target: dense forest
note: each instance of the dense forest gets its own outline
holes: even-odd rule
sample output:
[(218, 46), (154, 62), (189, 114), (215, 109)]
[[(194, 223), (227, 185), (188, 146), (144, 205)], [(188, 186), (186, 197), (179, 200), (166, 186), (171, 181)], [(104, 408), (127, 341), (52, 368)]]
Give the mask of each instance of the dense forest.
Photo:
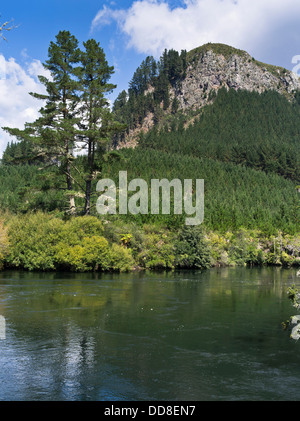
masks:
[(136, 128), (143, 120), (149, 112), (154, 113), (156, 122), (160, 120), (163, 110), (167, 110), (170, 106), (175, 114), (178, 108), (177, 100), (175, 97), (170, 105), (169, 87), (185, 77), (187, 65), (187, 53), (184, 49), (179, 53), (172, 49), (170, 50), (165, 50), (159, 61), (157, 61), (151, 56), (147, 57), (136, 70), (129, 84), (128, 92), (123, 90), (116, 99), (113, 106), (113, 110), (117, 118), (120, 122), (125, 123), (127, 132), (131, 129)]
[[(217, 265), (273, 264), (289, 266), (300, 264), (299, 210), (300, 157), (299, 147), (300, 125), (300, 96), (296, 93), (292, 102), (272, 90), (262, 93), (221, 89), (210, 94), (212, 102), (201, 109), (186, 112), (178, 111), (177, 99), (169, 97), (169, 87), (184, 79), (189, 55), (184, 51), (165, 50), (159, 62), (148, 56), (133, 75), (128, 90), (119, 93), (111, 111), (104, 96), (116, 87), (108, 82), (114, 70), (106, 61), (103, 51), (95, 41), (89, 40), (81, 51), (75, 38), (63, 30), (58, 36), (56, 43), (51, 43), (46, 67), (57, 77), (52, 81), (41, 78), (47, 90), (47, 95), (33, 94), (38, 98), (45, 100), (47, 105), (41, 108), (41, 116), (36, 122), (27, 124), (24, 130), (5, 128), (15, 138), (6, 146), (0, 167), (0, 206), (2, 217), (0, 228), (0, 261), (3, 267), (36, 270), (73, 270), (78, 271), (97, 270), (166, 269), (187, 268), (202, 269)], [(175, 215), (171, 208), (171, 214), (99, 215), (96, 209), (97, 194), (96, 187), (98, 179), (110, 178), (117, 183), (119, 171), (127, 171), (129, 180), (141, 178), (149, 184), (152, 179), (205, 179), (204, 221), (201, 226), (185, 227), (185, 215)], [(119, 142), (140, 124), (150, 111), (154, 116), (154, 127), (146, 133), (140, 134), (136, 148), (119, 148)], [(68, 46), (68, 66), (58, 59)]]
[[(269, 174), (249, 168), (221, 162), (207, 158), (200, 158), (146, 149), (124, 149), (121, 159), (105, 163), (102, 170), (102, 177), (113, 179), (118, 185), (118, 174), (125, 169), (128, 173), (128, 181), (137, 178), (142, 178), (148, 183), (149, 189), (151, 179), (193, 179), (204, 179), (205, 185), (205, 213), (204, 226), (209, 229), (222, 231), (239, 229), (240, 227), (258, 229), (270, 234), (275, 234), (279, 229), (288, 234), (297, 234), (299, 227), (299, 209), (298, 194), (293, 182), (275, 174)], [(59, 179), (53, 170), (42, 171), (37, 166), (25, 165), (20, 167), (14, 166), (2, 166), (0, 170), (0, 181), (1, 185), (0, 200), (2, 211), (8, 210), (13, 213), (25, 213), (30, 211), (41, 210), (45, 212), (56, 212), (63, 215), (66, 204), (64, 200), (64, 194), (59, 188)], [(171, 215), (141, 215), (121, 215), (121, 219), (140, 225), (144, 223), (164, 224), (171, 227), (184, 225), (184, 215), (174, 215), (171, 205)], [(93, 200), (94, 206), (97, 198), (96, 179), (93, 183)], [(91, 215), (97, 216), (96, 206), (92, 207)]]
[(204, 157), (246, 166), (269, 173), (273, 172), (299, 183), (300, 179), (300, 150), (299, 146), (300, 126), (300, 106), (296, 97), (294, 103), (290, 103), (286, 98), (274, 91), (267, 91), (261, 94), (255, 92), (228, 90), (221, 88), (213, 104), (205, 107), (197, 118), (184, 130), (184, 117), (173, 119), (169, 126), (159, 131), (153, 130), (146, 135), (141, 137), (140, 142), (141, 147), (157, 149), (180, 154), (204, 158)]

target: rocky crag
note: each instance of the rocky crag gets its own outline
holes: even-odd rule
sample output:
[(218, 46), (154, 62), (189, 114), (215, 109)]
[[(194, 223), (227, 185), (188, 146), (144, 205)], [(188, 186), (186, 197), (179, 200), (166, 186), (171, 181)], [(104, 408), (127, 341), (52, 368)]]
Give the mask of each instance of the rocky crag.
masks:
[[(203, 106), (212, 103), (217, 94), (218, 90), (222, 88), (240, 90), (255, 91), (261, 93), (267, 90), (274, 90), (292, 101), (296, 92), (300, 89), (300, 78), (294, 73), (284, 68), (263, 63), (256, 60), (245, 51), (234, 48), (224, 44), (213, 44), (209, 43), (188, 52), (186, 58), (186, 68), (183, 76), (169, 83), (169, 105), (166, 109), (162, 102), (160, 106), (162, 116), (167, 116), (172, 113), (172, 105), (175, 98), (177, 103), (177, 111), (181, 111), (187, 114), (191, 111), (200, 111)], [(146, 111), (143, 120), (129, 130), (118, 147), (134, 146), (141, 132), (147, 133), (157, 122), (157, 117), (153, 111)], [(143, 93), (144, 97), (155, 94), (155, 88), (150, 85)], [(160, 115), (161, 121), (165, 120)]]
[(207, 44), (188, 53), (188, 66), (186, 72), (186, 77), (171, 89), (171, 95), (175, 95), (179, 101), (181, 109), (198, 108), (209, 103), (210, 94), (212, 90), (216, 91), (222, 87), (231, 88), (236, 90), (241, 89), (252, 91), (256, 91), (260, 93), (266, 90), (274, 90), (288, 97), (289, 98), (296, 91), (300, 89), (300, 80), (298, 76), (292, 72), (283, 68), (266, 64), (259, 62), (250, 56), (247, 52), (239, 50), (220, 44)]

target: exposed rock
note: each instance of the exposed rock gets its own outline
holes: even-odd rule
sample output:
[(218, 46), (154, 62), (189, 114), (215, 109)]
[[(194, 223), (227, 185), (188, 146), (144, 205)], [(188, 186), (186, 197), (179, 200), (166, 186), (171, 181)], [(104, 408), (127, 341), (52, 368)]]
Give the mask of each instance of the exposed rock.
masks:
[(123, 142), (122, 141), (117, 145), (116, 149), (129, 148), (134, 148), (137, 144), (139, 136), (142, 133), (146, 134), (154, 125), (154, 114), (152, 113), (148, 113), (147, 115), (140, 126), (136, 128), (133, 130), (131, 129)]
[(176, 95), (179, 101), (181, 109), (197, 108), (201, 107), (209, 102), (209, 95), (212, 90), (218, 91), (221, 87), (231, 88), (236, 90), (241, 89), (252, 91), (256, 91), (260, 93), (266, 90), (275, 90), (288, 97), (294, 91), (300, 89), (300, 78), (292, 72), (284, 69), (273, 66), (269, 66), (269, 70), (246, 53), (243, 55), (233, 54), (227, 58), (221, 54), (217, 54), (210, 50), (202, 54), (200, 59), (188, 66), (185, 79), (181, 81), (173, 88), (173, 95)]
[[(261, 93), (267, 90), (274, 90), (292, 100), (294, 91), (300, 90), (300, 78), (293, 72), (280, 67), (266, 64), (258, 61), (251, 57), (247, 52), (222, 44), (207, 44), (188, 52), (188, 66), (186, 70), (184, 78), (175, 82), (169, 89), (170, 101), (172, 105), (173, 98), (177, 98), (179, 110), (187, 111), (191, 109), (196, 110), (212, 102), (216, 92), (223, 87), (229, 89), (255, 91)], [(139, 134), (142, 132), (147, 133), (154, 125), (154, 114), (149, 112), (140, 126), (129, 132), (124, 141), (120, 147), (135, 146)], [(149, 86), (144, 95), (154, 92), (154, 87)], [(162, 112), (167, 114), (171, 112), (171, 104), (169, 109)]]

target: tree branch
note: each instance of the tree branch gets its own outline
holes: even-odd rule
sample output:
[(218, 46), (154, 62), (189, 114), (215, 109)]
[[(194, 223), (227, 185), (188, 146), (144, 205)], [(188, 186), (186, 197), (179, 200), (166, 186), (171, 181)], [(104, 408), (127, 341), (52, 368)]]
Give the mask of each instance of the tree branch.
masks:
[(8, 22), (4, 22), (0, 27), (0, 36), (3, 40), (7, 40), (6, 39), (3, 34), (4, 31), (9, 31), (17, 27), (15, 25), (9, 26), (8, 25), (12, 22), (10, 21), (6, 21)]

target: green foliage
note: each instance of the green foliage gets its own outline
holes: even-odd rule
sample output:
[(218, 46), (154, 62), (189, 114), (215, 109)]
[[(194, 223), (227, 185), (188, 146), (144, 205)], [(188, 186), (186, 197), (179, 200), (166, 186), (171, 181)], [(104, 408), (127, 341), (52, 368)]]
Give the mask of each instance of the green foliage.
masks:
[(13, 141), (7, 144), (7, 146), (3, 153), (2, 158), (2, 164), (7, 165), (12, 165), (16, 164), (21, 165), (41, 165), (46, 160), (42, 157), (38, 156), (35, 152), (34, 144), (28, 140), (23, 141), (18, 143)]
[[(294, 340), (298, 341), (300, 337), (300, 315), (295, 315), (290, 317), (290, 319), (285, 323), (284, 321), (282, 324), (283, 327), (286, 328), (291, 325), (291, 331), (290, 338), (294, 339)], [(298, 290), (295, 285), (290, 286), (287, 291), (288, 297), (292, 302), (293, 307), (294, 307), (298, 310), (300, 307), (300, 295)]]
[(82, 217), (72, 218), (66, 221), (66, 229), (71, 232), (71, 236), (75, 235), (79, 238), (83, 238), (85, 235), (92, 236), (98, 235), (102, 235), (103, 231), (103, 227), (102, 223), (98, 218), (91, 216)]
[(255, 92), (228, 90), (222, 88), (219, 92), (217, 97), (212, 104), (205, 107), (199, 117), (185, 130), (178, 128), (172, 131), (148, 132), (140, 143), (141, 147), (148, 148), (197, 157), (204, 157), (245, 166), (271, 173), (275, 173), (295, 181), (300, 180), (300, 151), (299, 147), (300, 127), (300, 108), (298, 104), (291, 104), (281, 95), (272, 90), (261, 94)]
[(294, 286), (289, 287), (287, 291), (288, 298), (292, 301), (293, 307), (294, 305), (297, 309), (299, 306), (299, 301), (298, 301), (300, 297), (299, 294), (299, 292), (295, 285), (292, 285)]
[(256, 230), (249, 230), (241, 229), (235, 232), (228, 231), (223, 234), (213, 231), (207, 233), (207, 240), (209, 245), (213, 266), (233, 266), (238, 265), (242, 266), (246, 265), (250, 266), (257, 265), (274, 265), (286, 267), (296, 266), (300, 266), (300, 249), (299, 236), (293, 237), (289, 235), (283, 236), (281, 232), (278, 232), (277, 235), (268, 235)]
[(81, 272), (99, 270), (106, 270), (110, 269), (108, 256), (109, 252), (109, 245), (107, 240), (101, 236), (92, 236), (90, 237), (83, 237), (80, 244), (70, 245), (63, 241), (57, 244), (55, 257), (58, 265), (72, 271), (79, 271)]
[(133, 237), (132, 234), (126, 234), (122, 235), (121, 241), (122, 245), (124, 245), (126, 247), (130, 245), (132, 238)]
[(63, 211), (65, 204), (63, 192), (59, 188), (62, 182), (60, 174), (53, 168), (42, 171), (36, 165), (0, 165), (0, 207), (2, 211), (8, 210), (14, 213), (25, 213), (29, 211), (38, 209), (44, 211), (52, 212), (58, 209)]
[(179, 234), (178, 240), (175, 244), (176, 266), (182, 268), (208, 269), (211, 265), (210, 252), (206, 240), (205, 240), (202, 227), (191, 227), (185, 226)]
[(6, 258), (9, 251), (9, 240), (7, 231), (7, 227), (5, 226), (4, 221), (2, 218), (0, 221), (0, 269), (3, 269), (5, 261)]
[(155, 232), (152, 227), (148, 233), (144, 235), (144, 240), (142, 245), (142, 249), (137, 256), (137, 261), (140, 267), (148, 269), (157, 270), (175, 269), (175, 259), (174, 246), (172, 237), (170, 233), (164, 232)]
[(102, 236), (103, 232), (102, 223), (95, 217), (90, 216), (73, 218), (67, 221), (40, 212), (35, 214), (29, 214), (10, 218), (8, 229), (8, 234), (10, 241), (9, 253), (6, 259), (6, 263), (8, 267), (23, 268), (29, 270), (53, 270), (62, 269), (74, 271), (109, 270), (125, 271), (133, 267), (133, 260), (130, 251), (116, 244), (111, 244)]
[(96, 271), (130, 271), (135, 267), (152, 270), (173, 270), (177, 268), (204, 269), (213, 266), (273, 264), (285, 266), (300, 265), (300, 241), (298, 236), (284, 235), (280, 232), (270, 236), (256, 230), (248, 230), (228, 231), (224, 234), (216, 231), (208, 231), (202, 226), (191, 227), (185, 226), (180, 229), (149, 223), (139, 227), (133, 222), (125, 222), (118, 218), (113, 223), (91, 216), (78, 217), (65, 220), (46, 213), (39, 212), (34, 214), (18, 215), (5, 215), (0, 226), (0, 267), (14, 268), (39, 271), (65, 270), (77, 272)]
[(108, 257), (108, 265), (109, 269), (114, 271), (121, 272), (125, 272), (130, 271), (133, 269), (134, 263), (135, 265), (134, 260), (132, 256), (132, 251), (125, 248), (117, 244), (113, 243), (110, 250)]
[[(151, 179), (159, 179), (166, 178), (170, 180), (178, 178), (183, 182), (184, 179), (204, 179), (205, 192), (204, 201), (204, 228), (218, 232), (235, 231), (241, 228), (260, 230), (268, 234), (275, 234), (279, 229), (286, 234), (294, 234), (299, 232), (299, 221), (300, 213), (298, 192), (291, 181), (272, 173), (268, 174), (249, 168), (206, 158), (198, 158), (183, 154), (171, 154), (165, 151), (140, 148), (123, 150), (125, 163), (121, 161), (112, 163), (103, 167), (102, 177), (112, 178), (118, 185), (118, 172), (126, 169), (128, 173), (128, 181), (137, 178), (143, 178), (151, 187)], [(171, 205), (171, 215), (125, 215), (119, 218), (125, 223), (130, 221), (140, 226), (147, 223), (167, 226), (179, 229), (185, 222), (185, 215), (175, 215)]]
[[(164, 110), (168, 110), (171, 104), (173, 113), (177, 111), (178, 106), (176, 102), (170, 103), (169, 90), (170, 85), (176, 84), (184, 77), (187, 66), (187, 53), (183, 49), (180, 54), (176, 51), (172, 49), (170, 50), (165, 50), (158, 62), (151, 56), (147, 57), (136, 70), (129, 84), (128, 94), (124, 91), (121, 92), (114, 103), (113, 109), (119, 122), (127, 124), (127, 132), (141, 124), (144, 118), (150, 112), (154, 114), (154, 120), (159, 121), (161, 116), (161, 103)], [(120, 134), (118, 140), (123, 139)]]
[(145, 60), (144, 59), (139, 67), (138, 67), (129, 83), (129, 89), (130, 95), (134, 94), (136, 96), (144, 92), (149, 86), (149, 85), (153, 84), (157, 76), (157, 72), (158, 64), (152, 56), (148, 56)]
[(238, 265), (258, 265), (263, 263), (263, 259), (262, 250), (259, 249), (258, 239), (252, 232), (252, 235), (244, 229), (240, 229), (236, 234), (232, 236), (231, 240), (231, 244), (229, 248), (229, 254), (231, 261)]
[(62, 220), (54, 218), (50, 215), (46, 215), (38, 213), (33, 215), (28, 214), (23, 216), (15, 216), (10, 219), (8, 227), (8, 233), (10, 241), (10, 247), (7, 262), (8, 266), (19, 268), (24, 268), (30, 270), (51, 270), (55, 269), (55, 249), (57, 242), (62, 241), (64, 237), (64, 224)]

